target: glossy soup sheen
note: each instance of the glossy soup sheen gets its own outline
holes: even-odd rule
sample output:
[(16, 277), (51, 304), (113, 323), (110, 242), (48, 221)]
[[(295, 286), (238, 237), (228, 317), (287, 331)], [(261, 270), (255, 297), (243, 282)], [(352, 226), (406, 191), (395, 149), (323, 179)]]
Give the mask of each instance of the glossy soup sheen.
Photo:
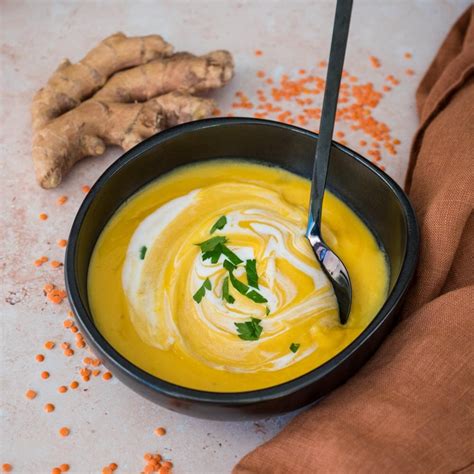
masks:
[[(317, 263), (304, 236), (310, 185), (308, 180), (278, 168), (236, 161), (219, 160), (181, 168), (148, 185), (122, 206), (111, 219), (98, 240), (90, 264), (88, 286), (90, 304), (96, 326), (119, 353), (144, 370), (162, 379), (185, 387), (218, 392), (247, 391), (276, 385), (303, 375), (327, 361), (348, 345), (366, 328), (386, 299), (388, 284), (388, 270), (385, 257), (372, 234), (356, 214), (332, 194), (326, 193), (324, 201), (322, 231), (327, 244), (341, 257), (350, 274), (353, 290), (353, 301), (349, 322), (343, 327), (338, 322), (336, 301), (331, 285)], [(217, 236), (226, 237), (225, 245), (242, 261), (231, 273), (222, 265), (227, 255), (221, 254), (218, 261), (204, 260), (199, 243)], [(251, 281), (246, 266), (249, 260), (254, 260), (259, 281)], [(233, 277), (249, 287), (241, 293), (228, 280)], [(209, 285), (198, 303), (194, 297), (207, 278)], [(257, 301), (248, 296), (247, 290), (258, 293)], [(222, 229), (210, 231), (219, 218)], [(226, 281), (230, 298), (224, 299)]]

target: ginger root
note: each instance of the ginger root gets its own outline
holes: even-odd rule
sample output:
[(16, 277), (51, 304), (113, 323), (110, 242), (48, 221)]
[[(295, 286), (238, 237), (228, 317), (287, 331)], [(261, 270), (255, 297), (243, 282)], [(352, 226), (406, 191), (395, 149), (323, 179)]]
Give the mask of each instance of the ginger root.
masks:
[(200, 57), (187, 53), (172, 54), (173, 48), (158, 35), (139, 37), (128, 37), (120, 32), (105, 39), (75, 65), (65, 59), (49, 80), (46, 86), (37, 92), (32, 102), (33, 143), (32, 156), (38, 183), (44, 188), (53, 188), (59, 185), (63, 178), (76, 162), (87, 156), (97, 156), (104, 153), (107, 145), (117, 145), (127, 150), (146, 138), (170, 126), (209, 116), (214, 108), (214, 101), (190, 95), (197, 92), (204, 92), (224, 86), (232, 77), (234, 69), (232, 57), (227, 51), (215, 51)]

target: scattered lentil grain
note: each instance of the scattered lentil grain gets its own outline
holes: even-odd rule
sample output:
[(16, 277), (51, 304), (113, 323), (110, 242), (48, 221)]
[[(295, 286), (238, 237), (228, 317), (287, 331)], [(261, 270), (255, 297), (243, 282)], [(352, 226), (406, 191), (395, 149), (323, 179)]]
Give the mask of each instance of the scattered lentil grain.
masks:
[(105, 372), (102, 377), (105, 380), (110, 380), (113, 376), (111, 372)]
[(32, 400), (32, 399), (36, 398), (37, 394), (37, 392), (33, 390), (30, 389), (26, 391), (25, 395), (28, 399)]
[(70, 433), (70, 429), (66, 427), (62, 427), (61, 429), (60, 427), (59, 433), (61, 437), (65, 437), (69, 436)]

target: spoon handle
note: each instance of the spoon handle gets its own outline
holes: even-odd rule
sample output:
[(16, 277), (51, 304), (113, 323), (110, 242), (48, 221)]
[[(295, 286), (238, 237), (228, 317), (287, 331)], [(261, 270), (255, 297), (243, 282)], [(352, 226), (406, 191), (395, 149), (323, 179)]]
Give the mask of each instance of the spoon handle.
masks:
[(323, 198), (325, 188), (331, 148), (339, 91), (343, 67), (352, 9), (352, 0), (337, 0), (332, 39), (325, 88), (319, 134), (313, 171), (310, 201), (310, 213), (308, 223), (307, 235), (320, 234), (320, 230)]

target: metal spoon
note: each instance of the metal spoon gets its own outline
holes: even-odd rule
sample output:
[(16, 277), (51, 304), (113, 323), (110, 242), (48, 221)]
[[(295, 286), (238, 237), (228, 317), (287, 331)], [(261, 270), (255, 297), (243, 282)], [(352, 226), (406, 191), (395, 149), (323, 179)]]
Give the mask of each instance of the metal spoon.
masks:
[(349, 318), (352, 296), (352, 289), (348, 271), (340, 259), (324, 242), (321, 235), (321, 221), (322, 205), (327, 176), (337, 104), (349, 28), (352, 6), (352, 0), (337, 0), (334, 24), (323, 103), (321, 123), (313, 171), (308, 226), (306, 235), (322, 268), (331, 281), (339, 305), (339, 317), (341, 324), (345, 324)]

